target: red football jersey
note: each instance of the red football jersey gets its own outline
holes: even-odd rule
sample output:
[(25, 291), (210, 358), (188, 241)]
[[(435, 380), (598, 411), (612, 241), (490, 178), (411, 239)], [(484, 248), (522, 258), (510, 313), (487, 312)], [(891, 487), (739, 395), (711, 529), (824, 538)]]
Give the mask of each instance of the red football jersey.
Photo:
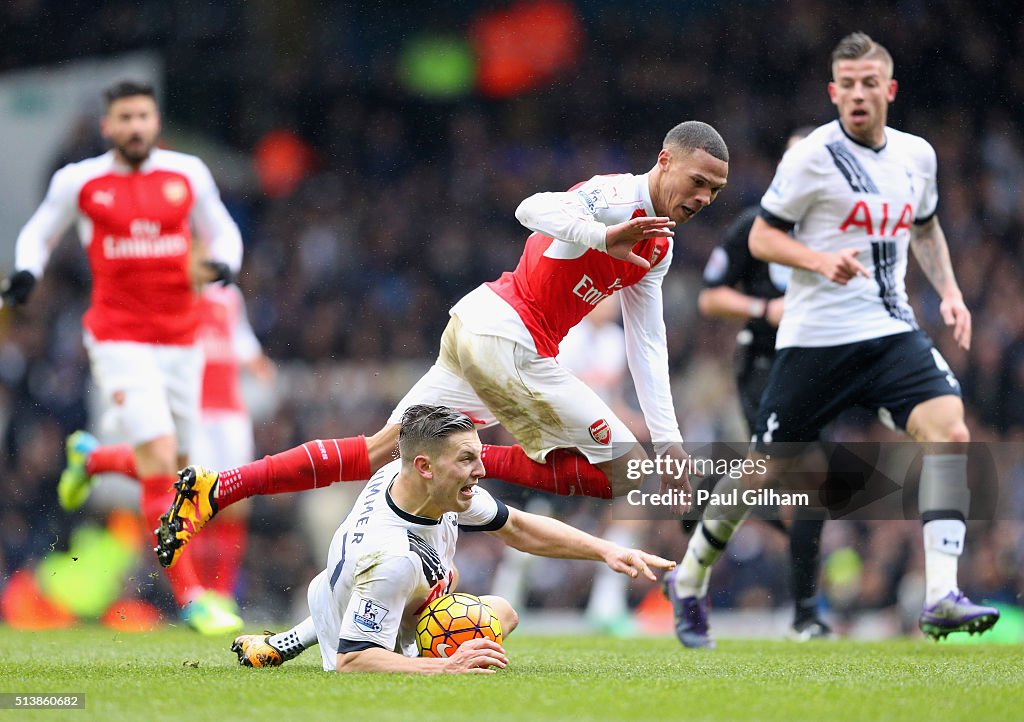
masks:
[(157, 148), (136, 172), (116, 163), (113, 152), (68, 166), (55, 173), (45, 200), (18, 237), (16, 266), (41, 274), (49, 253), (49, 245), (78, 215), (80, 239), (85, 247), (93, 279), (91, 303), (82, 323), (97, 341), (127, 341), (172, 345), (192, 345), (198, 321), (196, 301), (189, 273), (193, 221), (208, 242), (211, 256), (237, 269), (242, 254), (239, 231), (223, 207), (208, 168), (196, 157)]
[(197, 306), (199, 323), (197, 339), (203, 351), (204, 361), (201, 401), (202, 411), (225, 411), (241, 413), (245, 412), (239, 377), (240, 370), (239, 357), (235, 347), (236, 328), (244, 321), (245, 312), (240, 293), (233, 287), (226, 288), (211, 283), (199, 297)]
[[(495, 281), (485, 284), (515, 309), (532, 336), (539, 355), (553, 357), (558, 355), (559, 344), (571, 328), (575, 327), (600, 301), (621, 289), (635, 284), (649, 272), (632, 263), (618, 259), (600, 251), (589, 249), (580, 257), (572, 259), (552, 257), (546, 254), (555, 239), (535, 232), (528, 239), (516, 271), (505, 273)], [(666, 238), (644, 240), (634, 246), (634, 252), (649, 261), (653, 267), (667, 255), (670, 241)], [(632, 217), (643, 217), (645, 212), (638, 208)]]
[(649, 271), (601, 251), (609, 227), (635, 218), (655, 216), (647, 175), (598, 175), (566, 192), (538, 193), (523, 201), (515, 214), (522, 224), (532, 230), (516, 270), (480, 286), (461, 299), (451, 310), (472, 333), (506, 338), (545, 357), (556, 357), (563, 337), (603, 299), (620, 291), (628, 365), (651, 437), (663, 443), (681, 440), (670, 389), (662, 285), (673, 256), (672, 237), (650, 238), (635, 245), (633, 251), (651, 263)]

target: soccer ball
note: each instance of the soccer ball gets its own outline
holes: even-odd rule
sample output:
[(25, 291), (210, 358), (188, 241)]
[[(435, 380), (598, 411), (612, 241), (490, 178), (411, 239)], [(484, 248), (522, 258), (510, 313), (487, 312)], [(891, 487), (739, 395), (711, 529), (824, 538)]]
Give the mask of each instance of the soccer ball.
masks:
[(421, 657), (444, 658), (449, 657), (463, 643), (472, 639), (483, 638), (490, 639), (498, 643), (502, 642), (502, 632), (499, 620), (492, 608), (475, 595), (462, 593), (452, 593), (438, 598), (427, 605), (421, 614), (416, 627), (416, 638)]

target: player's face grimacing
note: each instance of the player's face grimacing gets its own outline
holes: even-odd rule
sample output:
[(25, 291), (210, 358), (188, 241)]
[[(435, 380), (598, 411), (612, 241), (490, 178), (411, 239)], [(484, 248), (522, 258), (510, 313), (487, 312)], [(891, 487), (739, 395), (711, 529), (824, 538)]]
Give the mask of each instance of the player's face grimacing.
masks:
[(147, 159), (158, 138), (160, 131), (160, 117), (154, 99), (145, 95), (123, 97), (112, 102), (102, 122), (102, 133), (125, 163), (136, 166)]
[(829, 85), (829, 94), (832, 102), (837, 108), (843, 127), (849, 135), (861, 142), (871, 146), (878, 146), (885, 142), (884, 130), (887, 120), (887, 107), (896, 98), (897, 82), (891, 78), (888, 66), (881, 60), (860, 59), (856, 60), (842, 60), (835, 63), (833, 69), (834, 79)]
[(703, 150), (684, 150), (664, 148), (659, 154), (658, 165), (660, 172), (656, 175), (652, 194), (652, 201), (656, 215), (668, 217), (678, 225), (684, 224), (715, 199), (727, 182), (728, 163), (718, 159)]
[(461, 512), (468, 509), (473, 498), (473, 488), (486, 473), (481, 457), (482, 446), (476, 431), (467, 431), (450, 435), (440, 452), (432, 458), (433, 478), (429, 486), (430, 501), (441, 513), (450, 511)]

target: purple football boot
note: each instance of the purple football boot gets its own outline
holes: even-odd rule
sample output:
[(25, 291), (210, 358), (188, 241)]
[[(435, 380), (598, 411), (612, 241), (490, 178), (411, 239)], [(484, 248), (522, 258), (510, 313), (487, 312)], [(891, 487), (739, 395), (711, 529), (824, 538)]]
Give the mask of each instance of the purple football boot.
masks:
[(715, 649), (715, 643), (709, 634), (709, 627), (707, 617), (709, 609), (708, 596), (700, 597), (693, 596), (681, 598), (676, 594), (674, 580), (677, 569), (665, 575), (663, 582), (663, 590), (673, 609), (675, 632), (678, 639), (686, 648), (696, 648)]
[(983, 633), (995, 625), (999, 618), (999, 609), (975, 604), (962, 591), (954, 590), (934, 604), (925, 608), (919, 619), (919, 627), (923, 633), (937, 640), (941, 639), (954, 632)]

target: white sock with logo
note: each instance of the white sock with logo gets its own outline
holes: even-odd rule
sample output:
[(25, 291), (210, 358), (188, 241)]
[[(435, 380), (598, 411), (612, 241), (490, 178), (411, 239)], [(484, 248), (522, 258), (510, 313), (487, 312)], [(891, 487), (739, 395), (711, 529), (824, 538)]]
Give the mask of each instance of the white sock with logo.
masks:
[(291, 629), (286, 632), (269, 636), (268, 643), (280, 651), (285, 661), (292, 659), (302, 653), (305, 649), (318, 643), (315, 626), (310, 616)]
[(958, 559), (963, 551), (967, 525), (959, 519), (936, 519), (923, 524), (923, 532), (925, 555), (926, 589), (926, 605), (933, 605), (949, 593), (958, 589), (957, 579)]

